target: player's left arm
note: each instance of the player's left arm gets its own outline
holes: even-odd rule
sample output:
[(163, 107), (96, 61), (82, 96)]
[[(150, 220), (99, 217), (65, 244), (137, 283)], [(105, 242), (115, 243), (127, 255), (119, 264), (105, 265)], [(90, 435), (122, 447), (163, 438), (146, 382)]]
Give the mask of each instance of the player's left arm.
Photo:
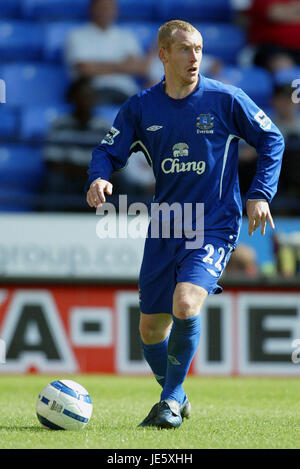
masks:
[(270, 209), (269, 204), (266, 200), (252, 199), (247, 199), (247, 205), (246, 209), (249, 222), (248, 225), (248, 232), (249, 236), (252, 236), (254, 231), (261, 225), (261, 234), (265, 236), (266, 224), (268, 220), (272, 229), (274, 229), (275, 225), (272, 217)]
[(249, 221), (249, 226), (248, 230), (250, 237), (256, 229), (261, 225), (261, 233), (265, 235), (266, 225), (268, 221), (273, 230), (275, 226), (272, 216), (269, 205), (277, 191), (278, 182), (280, 173), (284, 148), (284, 140), (281, 133), (271, 120), (241, 89), (234, 96), (232, 113), (233, 119), (233, 125), (238, 135), (251, 145), (256, 148), (258, 159), (256, 172), (249, 189), (247, 193), (247, 214)]

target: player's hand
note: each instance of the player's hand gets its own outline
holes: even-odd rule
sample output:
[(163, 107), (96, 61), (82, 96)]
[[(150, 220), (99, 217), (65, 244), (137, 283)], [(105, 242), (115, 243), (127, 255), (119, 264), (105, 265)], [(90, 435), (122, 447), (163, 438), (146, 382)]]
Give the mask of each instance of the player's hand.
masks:
[(111, 183), (110, 182), (100, 178), (92, 182), (88, 191), (86, 200), (90, 207), (94, 207), (96, 208), (100, 206), (104, 203), (106, 202), (105, 193), (111, 196), (113, 187)]
[(269, 222), (272, 229), (276, 228), (275, 227), (274, 222), (271, 214), (268, 202), (263, 200), (247, 200), (247, 213), (249, 221), (248, 230), (249, 236), (252, 236), (254, 231), (261, 225), (261, 234), (264, 235), (265, 233), (267, 220)]

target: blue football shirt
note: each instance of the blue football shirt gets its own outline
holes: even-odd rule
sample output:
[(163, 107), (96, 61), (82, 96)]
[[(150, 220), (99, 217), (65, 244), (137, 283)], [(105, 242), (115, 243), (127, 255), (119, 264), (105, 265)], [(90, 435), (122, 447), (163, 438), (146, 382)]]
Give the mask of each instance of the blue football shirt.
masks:
[(243, 139), (255, 148), (258, 154), (257, 170), (247, 195), (247, 199), (266, 199), (269, 203), (276, 193), (284, 146), (284, 140), (279, 130), (259, 107), (239, 88), (210, 79), (200, 75), (198, 85), (192, 93), (183, 99), (173, 99), (164, 92), (164, 81), (131, 97), (123, 104), (109, 132), (93, 152), (89, 170), (88, 186), (98, 177), (109, 180), (112, 172), (125, 166), (130, 154), (141, 148), (152, 168), (156, 180), (154, 202), (181, 203), (204, 203), (205, 234), (229, 239), (234, 246), (237, 240), (242, 214), (242, 207), (238, 179), (238, 140)]

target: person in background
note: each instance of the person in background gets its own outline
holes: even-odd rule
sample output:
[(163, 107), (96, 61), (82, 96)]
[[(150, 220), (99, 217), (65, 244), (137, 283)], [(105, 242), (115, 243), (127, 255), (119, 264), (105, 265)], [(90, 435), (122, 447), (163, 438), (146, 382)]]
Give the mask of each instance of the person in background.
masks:
[(67, 94), (67, 100), (73, 107), (72, 111), (68, 114), (58, 117), (53, 123), (47, 138), (44, 150), (44, 157), (46, 162), (47, 170), (46, 180), (44, 186), (44, 193), (54, 195), (65, 194), (82, 196), (86, 179), (86, 173), (90, 159), (90, 152), (94, 147), (96, 142), (103, 138), (109, 127), (110, 123), (94, 115), (94, 109), (96, 100), (94, 91), (87, 79), (81, 78), (71, 84)]
[(117, 0), (91, 0), (90, 8), (91, 22), (72, 31), (67, 38), (65, 52), (65, 58), (67, 65), (71, 68), (73, 75), (90, 78), (92, 85), (96, 91), (99, 104), (121, 104), (129, 97), (140, 90), (136, 77), (146, 78), (149, 66), (152, 55), (143, 57), (140, 45), (135, 37), (130, 31), (115, 24), (118, 12)]
[(274, 113), (273, 120), (283, 135), (286, 140), (291, 136), (294, 135), (300, 138), (300, 125), (299, 104), (293, 102), (292, 98), (292, 94), (293, 90), (290, 83), (284, 83), (275, 86), (272, 99), (272, 105), (274, 109)]
[(259, 271), (257, 263), (256, 254), (255, 250), (251, 246), (241, 243), (240, 243), (232, 254), (226, 268), (226, 275), (239, 275), (250, 277), (255, 277), (258, 275)]
[(296, 0), (253, 0), (251, 5), (247, 13), (248, 29), (248, 36), (250, 44), (254, 47), (253, 63), (258, 66), (262, 66), (272, 72), (279, 68), (286, 67), (288, 62), (291, 64), (300, 64), (300, 1)]
[(300, 214), (299, 202), (300, 194), (300, 125), (299, 104), (293, 102), (292, 97), (293, 88), (290, 83), (282, 84), (275, 86), (272, 101), (274, 112), (273, 121), (280, 130), (285, 140), (285, 149), (283, 161), (282, 174), (280, 189), (283, 193), (291, 198), (291, 203), (287, 204), (293, 214)]
[(243, 201), (245, 201), (246, 195), (248, 191), (256, 171), (257, 167), (257, 160), (258, 156), (255, 148), (248, 144), (244, 140), (239, 143), (239, 184), (242, 197)]

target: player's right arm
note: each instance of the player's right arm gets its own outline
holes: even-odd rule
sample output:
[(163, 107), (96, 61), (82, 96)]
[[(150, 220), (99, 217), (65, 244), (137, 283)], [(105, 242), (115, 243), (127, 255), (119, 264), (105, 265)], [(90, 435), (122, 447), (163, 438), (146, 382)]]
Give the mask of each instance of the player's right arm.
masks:
[(109, 181), (112, 172), (120, 169), (125, 166), (130, 155), (130, 149), (134, 141), (137, 140), (136, 134), (136, 130), (138, 119), (138, 99), (136, 96), (126, 101), (122, 106), (110, 130), (98, 146), (93, 151), (91, 160), (88, 172), (89, 176), (87, 184), (88, 189), (87, 194), (87, 203), (92, 207), (97, 207), (106, 201), (105, 194), (111, 195), (113, 187)]

